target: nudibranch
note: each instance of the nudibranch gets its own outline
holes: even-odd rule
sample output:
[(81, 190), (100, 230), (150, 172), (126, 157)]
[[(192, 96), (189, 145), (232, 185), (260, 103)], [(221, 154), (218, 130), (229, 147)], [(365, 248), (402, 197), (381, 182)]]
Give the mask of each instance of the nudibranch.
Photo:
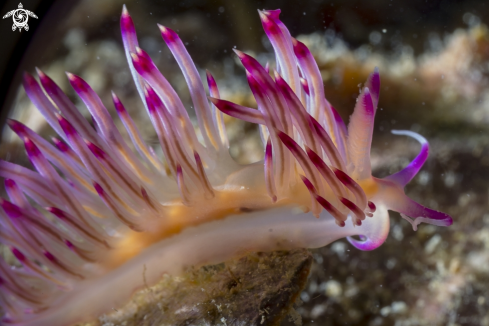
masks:
[[(422, 206), (404, 195), (404, 187), (418, 172), (428, 157), (428, 142), (412, 131), (393, 131), (394, 134), (414, 137), (421, 145), (421, 151), (411, 163), (399, 172), (382, 179), (371, 175), (370, 153), (375, 113), (379, 102), (380, 79), (377, 68), (371, 73), (359, 96), (348, 126), (325, 98), (321, 74), (309, 49), (291, 35), (279, 18), (279, 10), (259, 11), (263, 27), (274, 49), (277, 62), (273, 70), (263, 66), (254, 58), (240, 51), (235, 51), (246, 71), (247, 80), (259, 108), (252, 109), (221, 99), (217, 85), (211, 74), (207, 72), (208, 96), (198, 71), (178, 35), (167, 27), (159, 26), (163, 38), (176, 60), (187, 82), (197, 118), (199, 137), (178, 95), (144, 50), (139, 47), (132, 19), (124, 6), (120, 23), (125, 52), (134, 81), (158, 137), (163, 157), (146, 144), (120, 99), (113, 93), (114, 106), (133, 144), (126, 143), (100, 98), (81, 77), (67, 73), (70, 84), (89, 110), (94, 122), (90, 124), (49, 76), (37, 69), (40, 83), (28, 73), (24, 74), (23, 84), (28, 96), (59, 136), (48, 142), (19, 121), (9, 120), (8, 125), (24, 142), (27, 154), (37, 172), (6, 161), (0, 161), (0, 170), (9, 199), (0, 199), (0, 242), (9, 248), (18, 261), (15, 268), (0, 259), (0, 302), (4, 311), (3, 323), (18, 325), (69, 325), (87, 320), (123, 305), (138, 288), (154, 283), (165, 273), (175, 274), (190, 266), (218, 263), (249, 252), (321, 247), (346, 236), (352, 245), (362, 250), (372, 250), (385, 242), (389, 228), (388, 209), (399, 212), (416, 228), (421, 221), (445, 227), (452, 223), (451, 216)], [(233, 161), (229, 154), (223, 113), (258, 125), (265, 149), (264, 161), (242, 166)]]

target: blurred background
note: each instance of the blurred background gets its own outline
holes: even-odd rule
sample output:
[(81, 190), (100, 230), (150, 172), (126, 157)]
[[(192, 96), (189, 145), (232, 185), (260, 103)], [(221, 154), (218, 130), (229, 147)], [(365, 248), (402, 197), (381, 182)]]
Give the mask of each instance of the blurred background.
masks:
[[(257, 107), (246, 85), (245, 73), (232, 51), (236, 48), (251, 54), (264, 64), (275, 61), (270, 45), (263, 32), (256, 9), (282, 9), (281, 18), (292, 34), (311, 48), (321, 70), (327, 98), (347, 122), (360, 88), (376, 65), (380, 69), (382, 84), (372, 151), (372, 162), (375, 176), (381, 177), (394, 172), (405, 166), (419, 150), (415, 141), (391, 135), (391, 129), (407, 129), (422, 133), (431, 143), (431, 156), (425, 167), (407, 188), (407, 195), (425, 205), (454, 216), (454, 225), (448, 228), (422, 225), (416, 233), (398, 214), (391, 214), (391, 232), (386, 244), (372, 252), (359, 252), (343, 240), (313, 252), (315, 261), (307, 286), (295, 308), (305, 325), (489, 325), (489, 65), (489, 2), (482, 0), (381, 0), (365, 1), (355, 0), (307, 1), (261, 0), (232, 1), (228, 0), (110, 0), (48, 1), (24, 0), (23, 6), (37, 15), (39, 19), (29, 18), (30, 31), (12, 32), (12, 18), (0, 20), (0, 86), (1, 124), (9, 116), (21, 121), (45, 137), (52, 136), (52, 131), (28, 99), (20, 85), (23, 70), (33, 74), (36, 66), (52, 77), (67, 93), (83, 113), (88, 112), (69, 86), (64, 72), (68, 71), (83, 77), (101, 97), (106, 106), (113, 112), (110, 96), (111, 89), (119, 96), (141, 128), (148, 120), (133, 84), (123, 51), (119, 23), (122, 4), (126, 4), (135, 23), (141, 47), (148, 52), (190, 109), (190, 98), (183, 76), (160, 36), (156, 23), (170, 27), (178, 32), (200, 71), (210, 70), (216, 78), (223, 97), (251, 107)], [(263, 150), (256, 126), (227, 118), (231, 154), (242, 164), (263, 159)], [(19, 139), (4, 127), (1, 135), (0, 158), (29, 166)], [(18, 1), (0, 3), (1, 15), (18, 7)], [(148, 142), (156, 141), (154, 130), (148, 128), (141, 131)]]

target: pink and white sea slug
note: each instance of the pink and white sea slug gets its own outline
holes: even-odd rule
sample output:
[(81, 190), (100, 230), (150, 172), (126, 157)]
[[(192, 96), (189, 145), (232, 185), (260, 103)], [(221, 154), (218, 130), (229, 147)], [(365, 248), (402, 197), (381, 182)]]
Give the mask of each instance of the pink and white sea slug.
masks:
[[(196, 68), (178, 35), (169, 28), (159, 26), (161, 34), (181, 69), (188, 85), (203, 142), (199, 141), (186, 109), (173, 88), (138, 44), (133, 22), (124, 6), (121, 19), (121, 28), (125, 51), (136, 86), (158, 136), (164, 157), (159, 157), (143, 140), (135, 124), (117, 96), (113, 94), (114, 106), (132, 141), (134, 150), (125, 142), (101, 100), (84, 80), (68, 72), (69, 82), (93, 116), (93, 128), (54, 82), (38, 69), (41, 87), (33, 76), (25, 73), (23, 83), (28, 96), (60, 137), (49, 142), (18, 121), (9, 120), (8, 124), (24, 142), (27, 154), (37, 172), (5, 161), (0, 161), (0, 176), (4, 178), (9, 200), (0, 199), (0, 242), (10, 248), (22, 267), (12, 267), (0, 259), (0, 302), (5, 313), (3, 323), (17, 325), (66, 325), (91, 319), (125, 303), (136, 290), (144, 285), (143, 272), (148, 284), (155, 283), (164, 273), (177, 274), (187, 267), (218, 263), (249, 252), (321, 247), (346, 236), (352, 245), (362, 250), (372, 250), (385, 242), (389, 228), (388, 210), (398, 211), (415, 227), (422, 222), (443, 226), (452, 225), (451, 216), (424, 207), (408, 198), (402, 189), (418, 172), (428, 157), (428, 143), (424, 138), (410, 131), (393, 132), (415, 138), (421, 145), (421, 152), (406, 168), (381, 180), (371, 175), (370, 151), (375, 114), (379, 100), (380, 80), (378, 69), (371, 74), (360, 94), (348, 127), (325, 98), (321, 75), (312, 54), (304, 44), (294, 39), (279, 18), (279, 10), (259, 12), (264, 29), (275, 51), (277, 69), (270, 72), (249, 55), (235, 50), (245, 69), (248, 82), (257, 103), (258, 111), (220, 99), (218, 88), (211, 74), (207, 74), (209, 98)], [(265, 161), (243, 166), (233, 161), (229, 154), (223, 113), (258, 124), (265, 149)]]

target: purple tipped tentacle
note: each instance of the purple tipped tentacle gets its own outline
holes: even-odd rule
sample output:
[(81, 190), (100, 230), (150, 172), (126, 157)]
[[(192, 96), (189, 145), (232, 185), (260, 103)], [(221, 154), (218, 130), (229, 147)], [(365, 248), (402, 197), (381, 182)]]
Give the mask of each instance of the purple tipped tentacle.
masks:
[(26, 197), (14, 180), (10, 179), (5, 179), (4, 183), (5, 187), (5, 189), (11, 201), (18, 206), (31, 211), (33, 212), (34, 208), (30, 205)]
[(323, 153), (320, 150), (320, 145), (316, 138), (316, 135), (314, 131), (314, 127), (309, 119), (309, 115), (306, 110), (303, 106), (300, 100), (287, 83), (276, 71), (275, 74), (275, 81), (283, 97), (285, 98), (289, 112), (290, 112), (294, 118), (295, 123), (294, 124), (303, 138), (306, 144), (315, 151), (319, 153)]
[(348, 165), (349, 160), (347, 148), (347, 139), (348, 133), (347, 128), (343, 120), (337, 111), (332, 105), (331, 109), (333, 113), (338, 131), (337, 143), (336, 144), (339, 152), (342, 158), (346, 165)]
[(15, 207), (16, 206), (3, 199), (0, 199), (0, 220), (2, 221), (0, 224), (2, 227), (0, 230), (0, 239), (4, 245), (22, 248), (29, 256), (42, 262), (46, 259), (43, 256), (39, 251), (39, 244), (36, 238), (33, 238), (25, 227), (25, 223), (20, 222), (21, 215), (20, 211), (15, 215), (10, 214), (8, 204)]
[(177, 93), (166, 79), (157, 68), (147, 53), (140, 48), (136, 48), (137, 53), (131, 53), (132, 60), (137, 71), (149, 85), (153, 88), (165, 105), (170, 111), (172, 116), (179, 120), (182, 125), (184, 130), (186, 143), (190, 145), (195, 149), (201, 149), (202, 145), (198, 142), (195, 131), (187, 112)]
[(286, 108), (286, 103), (280, 92), (270, 76), (256, 59), (238, 50), (234, 50), (238, 56), (246, 70), (254, 79), (261, 89), (262, 93), (266, 95), (270, 102), (270, 106), (268, 110), (272, 118), (277, 120), (278, 128), (289, 134), (293, 133), (291, 118), (289, 111)]
[(318, 195), (324, 195), (324, 187), (320, 177), (319, 173), (304, 150), (297, 143), (297, 142), (285, 133), (277, 130), (275, 131), (282, 142), (285, 145), (295, 158), (299, 164), (309, 180), (313, 183), (314, 187), (318, 190)]
[(128, 147), (114, 123), (112, 118), (97, 94), (93, 90), (82, 78), (71, 73), (67, 73), (68, 78), (71, 85), (75, 91), (85, 104), (92, 116), (101, 135), (105, 142), (103, 148), (111, 156), (118, 157), (121, 162), (125, 162), (125, 165), (120, 167), (125, 173), (136, 172), (140, 178), (147, 182), (152, 182), (153, 176)]
[(264, 168), (264, 173), (266, 186), (268, 194), (272, 200), (274, 204), (277, 200), (277, 194), (273, 169), (273, 163), (272, 142), (270, 136), (265, 149)]
[(199, 74), (190, 56), (178, 35), (171, 29), (158, 24), (162, 37), (169, 48), (178, 64), (182, 72), (187, 83), (195, 110), (199, 126), (207, 148), (210, 149), (212, 145), (216, 150), (219, 148), (218, 143), (218, 134), (216, 126), (214, 123), (206, 96), (203, 84)]
[(39, 77), (42, 85), (45, 91), (56, 105), (61, 112), (61, 113), (80, 133), (82, 137), (103, 148), (104, 142), (76, 107), (54, 81), (40, 70), (36, 68)]
[(41, 206), (55, 206), (62, 205), (63, 201), (59, 197), (53, 190), (45, 186), (45, 179), (38, 173), (24, 167), (8, 162), (0, 160), (0, 176), (4, 178), (9, 178), (14, 180), (28, 196), (32, 198)]
[(348, 167), (348, 172), (355, 180), (363, 180), (371, 177), (371, 171), (370, 154), (373, 132), (375, 113), (372, 100), (369, 89), (365, 87), (360, 95), (358, 99), (348, 127), (348, 136), (347, 145), (351, 166)]
[(450, 226), (453, 222), (452, 217), (445, 213), (428, 208), (414, 201), (404, 194), (403, 187), (396, 182), (385, 178), (383, 179), (376, 179), (377, 183), (381, 188), (383, 204), (389, 209), (401, 213), (401, 216), (411, 223), (415, 231), (420, 223), (426, 223), (441, 226)]
[(322, 148), (326, 154), (332, 165), (342, 170), (346, 170), (346, 164), (338, 150), (333, 141), (330, 137), (327, 132), (319, 122), (310, 115), (309, 114), (309, 119), (314, 127), (317, 136)]
[(374, 110), (376, 110), (378, 105), (379, 100), (380, 86), (381, 84), (379, 71), (378, 67), (375, 67), (374, 70), (369, 76), (365, 85), (370, 91), (372, 98), (372, 99)]
[[(136, 149), (140, 155), (149, 165), (154, 167), (158, 172), (164, 172), (164, 168), (161, 162), (152, 155), (142, 137), (139, 130), (131, 117), (116, 94), (112, 91), (112, 96), (113, 102), (119, 117), (124, 125)], [(145, 105), (146, 107), (146, 101), (144, 101)]]
[[(229, 148), (229, 141), (226, 133), (226, 129), (224, 121), (223, 113), (214, 105), (212, 105), (213, 114), (216, 126), (217, 126), (219, 135), (220, 136), (221, 144), (225, 148)], [(209, 91), (210, 96), (214, 98), (219, 99), (220, 95), (217, 84), (214, 78), (210, 72), (206, 70), (206, 74)]]
[(272, 142), (275, 160), (275, 170), (277, 183), (279, 194), (282, 189), (288, 186), (291, 177), (293, 164), (294, 163), (289, 152), (285, 150), (284, 146), (277, 136), (274, 130), (282, 130), (280, 122), (272, 109), (269, 99), (262, 91), (259, 84), (249, 72), (246, 72), (248, 83), (257, 103), (259, 111), (262, 113), (271, 138), (272, 138)]
[[(434, 210), (421, 205), (406, 196), (402, 199), (404, 200), (399, 200), (397, 204), (392, 205), (392, 209), (402, 214), (402, 216), (412, 224), (414, 230), (416, 230), (418, 225), (421, 223), (426, 223), (435, 225), (440, 226), (449, 226), (453, 224), (453, 220), (452, 217), (445, 213)], [(413, 219), (411, 221), (406, 217), (410, 217)]]
[(223, 100), (217, 98), (209, 97), (210, 101), (223, 113), (241, 120), (256, 124), (266, 124), (262, 113), (258, 110), (242, 106), (229, 101)]
[(415, 177), (426, 161), (429, 155), (429, 144), (427, 140), (422, 136), (416, 133), (411, 131), (401, 130), (392, 130), (391, 132), (396, 135), (404, 135), (413, 138), (418, 141), (421, 145), (421, 149), (419, 153), (405, 168), (398, 172), (384, 178), (385, 180), (389, 180), (394, 182), (399, 185), (403, 188)]
[(332, 168), (338, 180), (340, 180), (342, 184), (344, 184), (353, 194), (354, 195), (356, 204), (364, 211), (367, 207), (367, 198), (365, 193), (359, 184), (352, 179), (349, 175), (342, 171), (333, 167), (334, 168)]
[[(5, 200), (1, 200), (1, 205), (6, 214), (10, 217), (20, 237), (28, 243), (28, 247), (22, 246), (26, 250), (26, 254), (37, 260), (52, 270), (57, 271), (58, 278), (62, 278), (76, 276), (82, 276), (73, 271), (78, 267), (69, 261), (72, 254), (67, 250), (63, 240), (63, 233), (42, 216), (20, 207)], [(57, 252), (60, 257), (66, 255), (64, 263), (56, 260), (51, 252)], [(28, 258), (24, 254), (19, 251), (18, 253), (23, 262), (27, 262)]]
[(115, 199), (120, 204), (129, 212), (134, 215), (138, 215), (135, 210), (136, 209), (141, 208), (141, 202), (129, 195), (130, 191), (127, 186), (123, 186), (120, 184), (115, 183), (115, 181), (110, 178), (102, 168), (95, 155), (90, 150), (85, 142), (74, 128), (66, 119), (59, 115), (58, 114), (58, 119), (62, 128), (67, 136), (70, 145), (80, 157), (91, 176), (92, 180), (103, 186), (109, 192), (111, 197)]
[(33, 131), (21, 123), (8, 118), (7, 123), (12, 130), (21, 138), (27, 137), (31, 140), (38, 146), (49, 161), (62, 171), (66, 178), (74, 182), (79, 186), (83, 187), (89, 191), (93, 190), (90, 179), (85, 175), (84, 167), (79, 165), (61, 152), (57, 150), (48, 142)]
[[(49, 273), (44, 270), (36, 264), (31, 261), (25, 256), (23, 252), (16, 248), (11, 246), (10, 249), (12, 253), (31, 276), (37, 277), (43, 280), (54, 283), (62, 289), (67, 290), (66, 280), (59, 280), (60, 277), (54, 277)], [(46, 265), (52, 267), (52, 264), (49, 263), (49, 260), (45, 259), (42, 263), (47, 262)]]
[(28, 156), (32, 163), (45, 180), (49, 183), (57, 197), (60, 198), (63, 203), (63, 207), (74, 214), (78, 218), (87, 226), (101, 233), (104, 233), (96, 222), (85, 210), (70, 188), (62, 178), (58, 174), (53, 167), (49, 164), (47, 160), (35, 144), (29, 138), (25, 137), (24, 140), (25, 145)]
[(325, 114), (327, 125), (327, 132), (335, 143), (338, 133), (334, 117), (328, 102), (325, 99), (323, 81), (317, 64), (309, 49), (301, 42), (293, 38), (292, 39), (293, 49), (304, 78), (307, 80), (309, 91), (308, 103), (307, 108), (309, 113), (317, 120), (321, 111)]
[(38, 83), (33, 76), (27, 73), (24, 73), (23, 78), (23, 85), (26, 92), (29, 98), (39, 111), (45, 118), (49, 124), (57, 133), (59, 135), (64, 138), (64, 134), (57, 120), (55, 115), (58, 111), (45, 95)]
[(145, 93), (146, 101), (151, 121), (155, 130), (167, 164), (171, 174), (175, 177), (177, 176), (176, 172), (176, 168), (177, 164), (175, 155), (169, 141), (169, 135), (167, 135), (167, 131), (164, 127), (162, 122), (154, 106), (153, 101), (149, 95), (148, 86), (145, 86)]
[[(347, 218), (347, 215), (341, 212), (332, 204), (323, 197), (318, 194), (315, 187), (309, 179), (302, 175), (300, 175), (302, 180), (309, 192), (312, 198), (313, 203), (312, 207), (313, 207), (319, 203), (326, 211), (332, 215), (335, 219), (336, 224), (341, 227), (345, 226), (344, 222)], [(314, 215), (318, 218), (319, 218), (319, 215)]]
[(55, 137), (51, 137), (53, 142), (61, 153), (65, 156), (68, 161), (72, 161), (76, 163), (78, 166), (82, 167), (84, 166), (82, 162), (75, 152), (65, 143)]
[(264, 30), (268, 37), (274, 49), (277, 60), (277, 65), (284, 78), (296, 94), (300, 95), (302, 92), (300, 81), (298, 73), (297, 64), (293, 49), (292, 43), (289, 32), (279, 19), (280, 10), (276, 11), (262, 11), (258, 10)]
[(143, 231), (143, 229), (138, 223), (135, 218), (135, 214), (131, 214), (131, 212), (123, 205), (121, 205), (121, 202), (114, 199), (110, 193), (105, 191), (103, 187), (99, 183), (94, 182), (94, 187), (102, 201), (109, 207), (117, 219), (134, 231), (139, 232)]
[(182, 141), (184, 138), (183, 131), (175, 117), (170, 114), (162, 101), (150, 86), (147, 86), (145, 90), (148, 99), (155, 111), (154, 119), (160, 120), (165, 131), (165, 133), (169, 141), (169, 145), (172, 149), (175, 159), (189, 175), (190, 181), (197, 185), (202, 185), (202, 183), (198, 173), (196, 164), (193, 163), (191, 157), (191, 149), (186, 143)]
[[(73, 232), (90, 244), (99, 247), (103, 246), (104, 248), (109, 249), (108, 244), (104, 237), (99, 234), (95, 232), (90, 228), (83, 224), (79, 222), (77, 218), (67, 212), (60, 209), (56, 207), (46, 207), (45, 209), (52, 214), (57, 217), (62, 224), (69, 230)], [(68, 247), (71, 249), (75, 248), (74, 247), (73, 242), (69, 241)]]
[(351, 201), (345, 198), (341, 197), (340, 200), (348, 209), (350, 209), (355, 216), (354, 220), (353, 218), (353, 223), (358, 226), (359, 226), (363, 223), (362, 222), (366, 217), (365, 213), (356, 205)]
[(306, 146), (305, 145), (306, 152), (311, 161), (312, 161), (316, 168), (321, 174), (333, 191), (337, 197), (348, 197), (348, 193), (345, 188), (340, 182), (333, 172), (319, 156), (316, 152)]
[[(85, 140), (86, 145), (98, 160), (112, 180), (116, 183), (118, 187), (125, 189), (129, 196), (141, 206), (145, 206), (146, 202), (143, 197), (140, 191), (141, 187), (141, 180), (137, 178), (134, 174), (130, 173), (125, 173), (120, 164), (109, 155), (105, 153), (102, 149), (91, 143)], [(148, 194), (152, 197), (154, 197), (152, 193)]]
[(144, 99), (144, 91), (143, 78), (139, 75), (134, 66), (131, 54), (136, 52), (136, 48), (139, 46), (136, 32), (134, 24), (132, 19), (124, 3), (120, 21), (120, 26), (124, 49), (127, 61), (134, 81), (138, 92), (147, 112), (149, 113), (146, 102)]

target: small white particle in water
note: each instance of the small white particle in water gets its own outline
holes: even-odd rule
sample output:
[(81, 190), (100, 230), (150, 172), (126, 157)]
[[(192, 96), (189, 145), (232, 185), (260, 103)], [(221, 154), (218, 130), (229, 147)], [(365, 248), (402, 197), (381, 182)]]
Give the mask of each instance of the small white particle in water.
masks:
[(441, 241), (441, 236), (437, 234), (435, 234), (435, 235), (431, 237), (425, 245), (424, 250), (426, 254), (430, 254), (433, 253), (436, 248)]
[(385, 33), (387, 32), (387, 29), (382, 29), (382, 32)]
[(319, 254), (314, 254), (313, 256), (316, 262), (316, 263), (321, 264), (323, 263), (323, 256)]
[(326, 311), (326, 306), (321, 304), (317, 305), (315, 305), (311, 311), (311, 318), (317, 318), (324, 314)]
[(336, 242), (331, 246), (331, 250), (337, 254), (339, 258), (343, 258), (346, 250), (346, 244), (342, 242)]
[(485, 302), (485, 298), (483, 296), (479, 296), (477, 300), (477, 302), (479, 305), (483, 305)]
[(456, 184), (456, 178), (457, 180), (455, 173), (454, 173), (451, 171), (450, 171), (445, 175), (444, 182), (445, 186), (450, 188), (451, 187)]
[(407, 312), (407, 306), (405, 302), (401, 301), (396, 301), (391, 304), (391, 309), (393, 314), (401, 314)]
[(387, 268), (390, 269), (394, 268), (397, 262), (395, 258), (391, 258), (387, 260), (386, 265)]
[(457, 202), (459, 206), (463, 207), (470, 203), (471, 200), (470, 195), (470, 194), (465, 193), (467, 194), (464, 194), (460, 195)]
[(392, 234), (394, 238), (398, 241), (402, 241), (404, 237), (403, 231), (401, 226), (399, 225), (395, 225), (392, 229)]
[(385, 306), (387, 307), (382, 307), (384, 308), (380, 309), (380, 314), (385, 317), (389, 315), (391, 312), (391, 307), (389, 306)]
[(374, 31), (369, 34), (369, 40), (372, 44), (376, 45), (380, 43), (382, 39), (382, 35), (378, 31)]
[(331, 281), (326, 282), (325, 287), (325, 294), (329, 297), (335, 298), (336, 297), (340, 296), (342, 293), (342, 287), (340, 283), (334, 280), (329, 280)]
[(302, 293), (301, 291), (300, 297), (303, 302), (308, 302), (310, 299), (310, 297), (308, 293), (304, 291)]
[(220, 13), (224, 13), (225, 12), (225, 8), (222, 6), (218, 8), (218, 10)]

